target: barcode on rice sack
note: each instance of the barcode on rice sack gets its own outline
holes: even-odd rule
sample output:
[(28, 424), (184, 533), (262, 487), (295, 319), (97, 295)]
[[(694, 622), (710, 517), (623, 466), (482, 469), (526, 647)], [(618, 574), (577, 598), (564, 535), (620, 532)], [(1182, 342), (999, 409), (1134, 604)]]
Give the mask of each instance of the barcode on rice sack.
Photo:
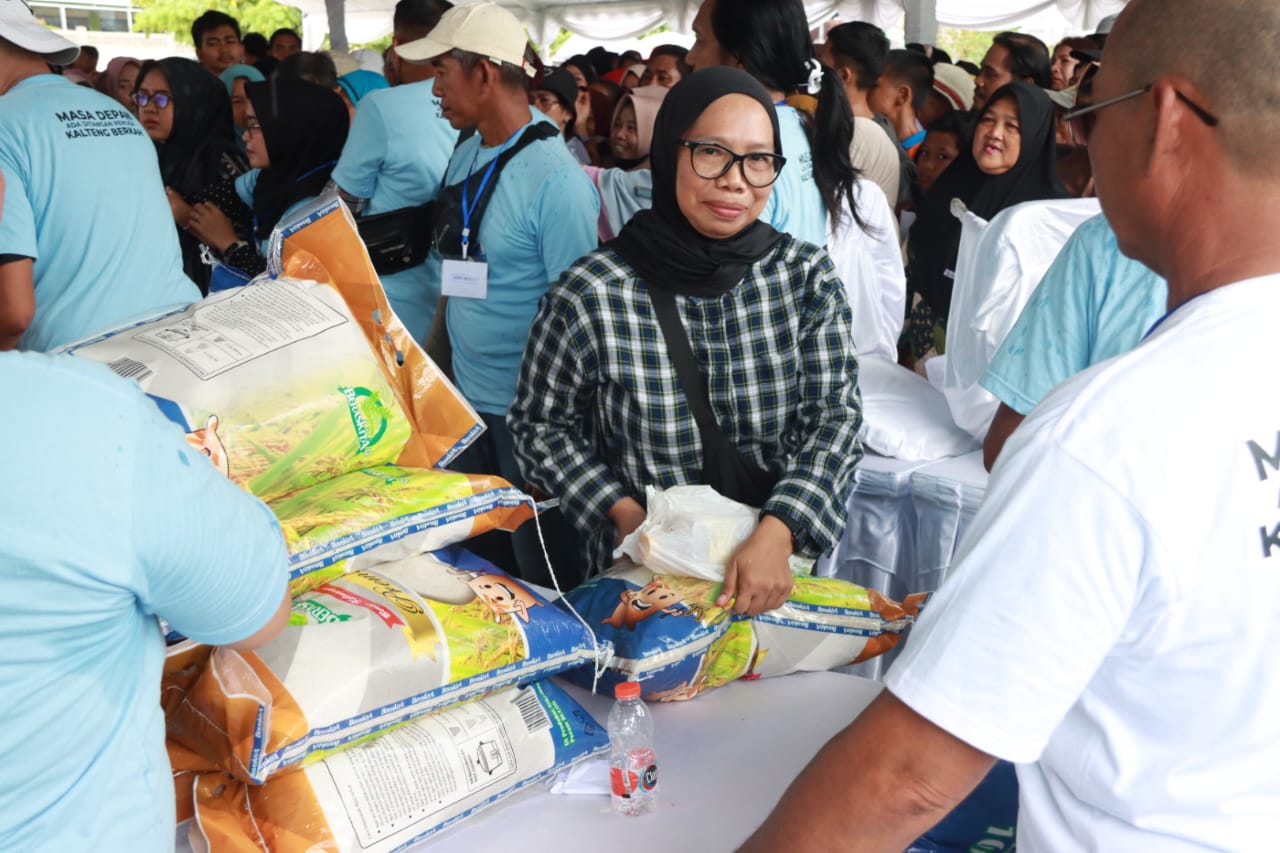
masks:
[(120, 377), (141, 382), (153, 375), (153, 370), (143, 363), (127, 357), (122, 357), (108, 363), (107, 366)]
[(531, 688), (526, 688), (520, 692), (515, 700), (515, 704), (520, 712), (527, 730), (531, 734), (550, 728), (551, 722), (546, 712), (540, 703), (537, 692)]

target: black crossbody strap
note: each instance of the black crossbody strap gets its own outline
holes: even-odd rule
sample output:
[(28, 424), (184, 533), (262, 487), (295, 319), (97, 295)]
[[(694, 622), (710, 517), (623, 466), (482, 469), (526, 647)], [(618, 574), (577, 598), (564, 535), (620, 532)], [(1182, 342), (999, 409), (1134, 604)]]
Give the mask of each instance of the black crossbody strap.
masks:
[(648, 288), (648, 293), (665, 340), (669, 354), (688, 403), (701, 434), (704, 449), (718, 444), (728, 444), (711, 407), (705, 378), (700, 370), (685, 328), (680, 318), (672, 292)]
[(778, 478), (748, 459), (727, 440), (711, 406), (707, 383), (699, 367), (686, 330), (679, 316), (674, 296), (671, 292), (646, 288), (679, 381), (701, 435), (703, 455), (702, 482), (728, 498), (756, 507), (762, 506), (768, 499)]

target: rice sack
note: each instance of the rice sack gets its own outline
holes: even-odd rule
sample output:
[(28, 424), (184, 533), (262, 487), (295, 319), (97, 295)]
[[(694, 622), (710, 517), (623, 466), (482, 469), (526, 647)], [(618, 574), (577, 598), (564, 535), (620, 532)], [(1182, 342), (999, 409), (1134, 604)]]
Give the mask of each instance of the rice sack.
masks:
[[(670, 701), (687, 699), (736, 679), (774, 676), (799, 671), (825, 670), (866, 660), (891, 649), (917, 612), (923, 596), (911, 596), (905, 605), (898, 605), (878, 593), (839, 579), (797, 576), (786, 605), (750, 619), (714, 604), (723, 584), (698, 578), (658, 574), (639, 566), (621, 566), (569, 592), (565, 597), (615, 653), (600, 683), (607, 690), (623, 680), (640, 682), (645, 700)], [(589, 687), (593, 679), (590, 669), (565, 674), (572, 682)]]
[(479, 416), (445, 374), (425, 352), (392, 310), (351, 214), (334, 192), (326, 192), (281, 220), (267, 255), (271, 274), (328, 283), (341, 293), (394, 389), (401, 406), (417, 427), (398, 461), (402, 465), (417, 467), (446, 466), (485, 430)]
[(295, 596), (351, 571), (443, 548), (494, 529), (512, 530), (533, 515), (531, 499), (501, 478), (489, 475), (469, 475), (440, 470), (382, 466), (348, 473), (312, 487), (267, 502), (280, 523), (289, 551), (291, 593)]
[(134, 379), (168, 417), (182, 428), (191, 444), (208, 455), (221, 472), (265, 501), (358, 469), (397, 461), (414, 429), (341, 295), (326, 284), (284, 278), (217, 293), (185, 310), (107, 333), (69, 347), (67, 352), (105, 364), (122, 377)]
[(525, 683), (595, 660), (595, 640), (583, 625), (487, 562), (457, 547), (346, 574), (294, 599), (289, 624), (275, 641), (251, 653), (218, 647), (190, 686), (165, 702), (168, 737), (244, 781), (262, 783), (274, 772), (441, 708), (516, 683)]
[(384, 853), (403, 848), (577, 761), (608, 750), (606, 730), (560, 688), (547, 680), (522, 688), (509, 688), (485, 698), (426, 716), (298, 772), (280, 775), (263, 786), (247, 786), (224, 774), (200, 776), (196, 784), (197, 819), (192, 826), (193, 847), (213, 851), (262, 851), (292, 853), (320, 850)]

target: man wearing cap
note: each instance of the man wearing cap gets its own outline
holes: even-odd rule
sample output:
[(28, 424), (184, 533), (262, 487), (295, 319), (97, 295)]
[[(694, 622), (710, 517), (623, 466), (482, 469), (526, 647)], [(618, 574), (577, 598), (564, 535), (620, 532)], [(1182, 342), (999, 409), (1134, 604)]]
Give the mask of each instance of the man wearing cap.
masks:
[(1228, 76), (1215, 73), (1238, 56), (1262, 55), (1280, 40), (1280, 6), (1272, 0), (1130, 0), (1111, 37), (1084, 124), (1095, 166), (1099, 197), (1121, 251), (1167, 279), (1167, 310), (1134, 351), (1094, 366), (1051, 390), (1010, 438), (991, 474), (985, 498), (946, 580), (914, 627), (877, 700), (819, 753), (745, 850), (901, 850), (961, 800), (998, 758), (1016, 763), (1021, 798), (1016, 841), (1019, 852), (1272, 850), (1280, 833), (1280, 542), (1280, 396), (1273, 391), (1280, 358), (1272, 342), (1280, 295), (1280, 170), (1270, 141), (1280, 124), (1280, 79), (1267, 75)]
[[(360, 101), (343, 151), (331, 178), (357, 216), (385, 215), (398, 210), (407, 221), (415, 221), (408, 211), (435, 199), (458, 134), (443, 115), (439, 98), (432, 93), (432, 67), (428, 62), (407, 63), (394, 52), (400, 85), (367, 93)], [(393, 310), (419, 344), (425, 341), (440, 294), (439, 264), (422, 263), (380, 276)], [(447, 0), (399, 0), (393, 14), (393, 44), (409, 45), (427, 36), (452, 6)], [(429, 233), (409, 236), (428, 241)]]
[(0, 228), (0, 349), (49, 350), (107, 327), (170, 305), (191, 303), (201, 297), (195, 285), (183, 273), (182, 260), (153, 145), (134, 117), (111, 98), (49, 72), (49, 65), (67, 65), (75, 59), (79, 48), (41, 25), (21, 0), (0, 0), (0, 169), (6, 174), (7, 188)]
[[(599, 200), (589, 181), (560, 138), (554, 123), (532, 110), (529, 101), (530, 64), (526, 60), (527, 36), (514, 15), (492, 3), (451, 8), (427, 37), (396, 47), (401, 58), (410, 62), (431, 61), (435, 69), (434, 92), (440, 98), (443, 114), (455, 128), (476, 128), (453, 152), (437, 201), (435, 243), (427, 262), (439, 268), (443, 295), (448, 297), (445, 324), (452, 349), (452, 367), (458, 386), (484, 420), (488, 430), (453, 466), (466, 472), (498, 474), (518, 485), (525, 482), (517, 466), (505, 417), (513, 397), (523, 351), (540, 298), (565, 269), (595, 246)], [(518, 571), (533, 580), (542, 562), (541, 553), (522, 552), (517, 539)]]

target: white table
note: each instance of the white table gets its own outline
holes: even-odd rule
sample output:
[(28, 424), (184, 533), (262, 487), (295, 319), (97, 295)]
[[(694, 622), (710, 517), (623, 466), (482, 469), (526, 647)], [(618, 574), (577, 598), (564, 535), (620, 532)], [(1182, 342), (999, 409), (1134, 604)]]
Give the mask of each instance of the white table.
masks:
[[(687, 702), (650, 705), (655, 717), (657, 755), (660, 769), (659, 806), (654, 814), (629, 819), (612, 813), (606, 796), (552, 795), (539, 785), (500, 802), (410, 849), (430, 853), (471, 853), (508, 850), (526, 853), (628, 853), (669, 853), (729, 851), (735, 848), (764, 820), (791, 781), (831, 736), (853, 720), (881, 690), (879, 682), (840, 673), (820, 672), (733, 683)], [(613, 700), (569, 686), (568, 691), (602, 724)], [(182, 832), (177, 849), (189, 850)]]

